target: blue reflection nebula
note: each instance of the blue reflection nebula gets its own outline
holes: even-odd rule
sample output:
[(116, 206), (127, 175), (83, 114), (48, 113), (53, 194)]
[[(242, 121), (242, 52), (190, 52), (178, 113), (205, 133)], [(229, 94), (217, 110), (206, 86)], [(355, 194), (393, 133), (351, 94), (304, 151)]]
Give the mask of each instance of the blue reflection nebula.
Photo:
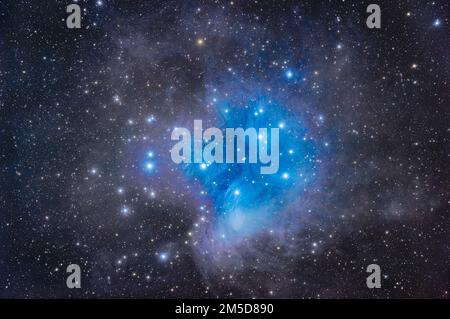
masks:
[(241, 164), (213, 163), (209, 165), (189, 164), (182, 165), (188, 177), (199, 181), (213, 206), (213, 219), (212, 229), (208, 232), (210, 240), (232, 244), (271, 228), (289, 200), (297, 200), (303, 190), (311, 181), (314, 176), (316, 153), (315, 143), (308, 135), (303, 122), (295, 115), (290, 113), (282, 106), (268, 99), (260, 98), (256, 100), (250, 100), (244, 105), (234, 106), (226, 100), (216, 104), (219, 112), (216, 126), (224, 131), (227, 128), (269, 128), (279, 127), (280, 131), (280, 165), (277, 173), (269, 175), (260, 174), (261, 163), (252, 164), (246, 163)]

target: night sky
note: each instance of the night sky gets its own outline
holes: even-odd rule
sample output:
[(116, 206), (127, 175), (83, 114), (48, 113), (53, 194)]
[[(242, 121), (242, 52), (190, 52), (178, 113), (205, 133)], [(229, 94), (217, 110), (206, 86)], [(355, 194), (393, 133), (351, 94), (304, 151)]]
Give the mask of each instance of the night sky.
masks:
[[(0, 298), (128, 297), (167, 298), (411, 298), (447, 298), (450, 287), (449, 150), (449, 104), (450, 42), (448, 1), (260, 1), (51, 1), (1, 0), (0, 13)], [(170, 157), (172, 130), (176, 127), (192, 128), (195, 119), (202, 119), (204, 128), (276, 127), (280, 129), (280, 170), (274, 175), (261, 175), (256, 164), (175, 164)], [(66, 5), (77, 2), (82, 10), (82, 29), (67, 29)], [(366, 266), (375, 263), (381, 266), (382, 288), (366, 288)], [(82, 273), (80, 290), (66, 288), (66, 266), (78, 263)], [(381, 6), (381, 29), (368, 29), (366, 7), (373, 2)]]

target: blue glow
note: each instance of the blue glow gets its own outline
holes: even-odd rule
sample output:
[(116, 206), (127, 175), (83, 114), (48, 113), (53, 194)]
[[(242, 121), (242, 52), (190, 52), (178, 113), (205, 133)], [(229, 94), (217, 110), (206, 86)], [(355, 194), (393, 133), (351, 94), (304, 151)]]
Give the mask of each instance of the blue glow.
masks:
[(148, 123), (152, 123), (156, 120), (154, 116), (152, 115), (148, 117), (147, 120)]
[(166, 253), (160, 253), (159, 256), (160, 261), (167, 261), (168, 257), (168, 254)]
[(128, 216), (130, 213), (130, 208), (126, 206), (122, 206), (121, 210), (120, 211), (123, 216)]
[(294, 76), (294, 74), (292, 70), (287, 70), (285, 73), (286, 78), (288, 79), (292, 79)]
[[(208, 232), (211, 240), (218, 241), (228, 245), (238, 242), (244, 238), (270, 229), (279, 218), (277, 217), (284, 209), (289, 198), (293, 198), (297, 200), (314, 175), (316, 158), (316, 147), (312, 139), (306, 138), (307, 132), (300, 119), (293, 114), (288, 113), (282, 106), (272, 101), (267, 102), (259, 100), (249, 100), (246, 108), (234, 107), (228, 103), (226, 109), (222, 105), (217, 107), (221, 111), (218, 127), (249, 128), (280, 127), (280, 166), (277, 174), (265, 175), (260, 174), (260, 164), (230, 164), (212, 163), (207, 165), (207, 173), (205, 173), (206, 166), (194, 164), (184, 164), (183, 169), (190, 178), (200, 182), (202, 188), (213, 207), (213, 218), (212, 231)], [(297, 194), (293, 197), (289, 196), (293, 192)], [(258, 112), (259, 116), (254, 116), (254, 112)]]
[(154, 167), (154, 164), (151, 162), (147, 162), (145, 165), (146, 170), (149, 171), (153, 171)]

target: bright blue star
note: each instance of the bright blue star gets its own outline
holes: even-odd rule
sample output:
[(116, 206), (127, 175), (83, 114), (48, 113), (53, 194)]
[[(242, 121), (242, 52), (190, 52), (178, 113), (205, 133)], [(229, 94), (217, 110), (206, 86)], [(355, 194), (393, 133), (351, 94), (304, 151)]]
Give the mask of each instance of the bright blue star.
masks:
[(287, 70), (285, 73), (286, 78), (288, 79), (292, 79), (294, 76), (294, 74), (292, 70)]
[(167, 261), (168, 258), (168, 254), (166, 253), (160, 253), (159, 256), (160, 261), (164, 261), (163, 262)]
[(130, 208), (127, 206), (122, 206), (120, 212), (123, 216), (128, 216), (130, 213)]
[(155, 167), (155, 164), (152, 162), (146, 162), (144, 168), (145, 166), (145, 170), (149, 172), (150, 172), (154, 171)]
[(148, 123), (152, 123), (156, 121), (155, 117), (152, 115), (148, 117), (147, 116), (147, 121)]

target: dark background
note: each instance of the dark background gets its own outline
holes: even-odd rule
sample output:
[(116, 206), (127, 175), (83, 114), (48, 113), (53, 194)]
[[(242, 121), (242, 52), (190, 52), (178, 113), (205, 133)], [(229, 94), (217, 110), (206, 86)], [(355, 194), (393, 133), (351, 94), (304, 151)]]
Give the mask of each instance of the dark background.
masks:
[[(449, 149), (448, 138), (450, 38), (447, 1), (376, 1), (382, 8), (382, 29), (370, 31), (365, 25), (367, 1), (218, 1), (78, 1), (84, 11), (81, 30), (67, 30), (65, 7), (70, 1), (18, 1), (1, 1), (0, 7), (0, 298), (105, 297), (141, 297), (164, 298), (188, 297), (361, 298), (448, 298), (449, 280)], [(295, 243), (263, 241), (235, 252), (244, 264), (241, 268), (198, 258), (198, 249), (186, 236), (196, 221), (197, 200), (170, 168), (161, 168), (151, 179), (158, 196), (150, 201), (142, 191), (147, 179), (139, 170), (139, 146), (130, 146), (129, 139), (147, 134), (144, 117), (153, 113), (158, 120), (149, 133), (157, 151), (168, 150), (167, 131), (179, 119), (192, 118), (203, 112), (197, 107), (208, 99), (207, 85), (238, 82), (226, 74), (229, 67), (238, 70), (245, 80), (271, 87), (281, 95), (308, 103), (301, 112), (317, 140), (330, 140), (332, 147), (324, 155), (308, 200), (293, 208), (313, 211), (289, 222), (289, 235), (295, 234)], [(285, 82), (283, 70), (272, 65), (271, 61), (286, 61), (309, 79), (317, 69), (319, 89)], [(368, 290), (365, 284), (365, 266), (377, 262), (383, 270), (382, 289)], [(82, 267), (82, 289), (70, 290), (65, 287), (66, 267), (73, 262)], [(132, 217), (124, 218), (118, 213), (123, 202), (133, 207)], [(323, 126), (314, 127), (318, 114), (323, 114), (327, 120)], [(141, 119), (131, 131), (127, 125), (128, 118)], [(116, 188), (123, 185), (128, 191), (119, 199)], [(207, 37), (203, 48), (196, 44), (197, 37)], [(311, 242), (320, 242), (320, 248), (311, 253)], [(170, 254), (167, 261), (160, 259), (164, 251)], [(120, 95), (120, 106), (115, 103), (113, 96)], [(101, 171), (91, 174), (95, 166)], [(342, 42), (341, 54), (336, 48)]]

